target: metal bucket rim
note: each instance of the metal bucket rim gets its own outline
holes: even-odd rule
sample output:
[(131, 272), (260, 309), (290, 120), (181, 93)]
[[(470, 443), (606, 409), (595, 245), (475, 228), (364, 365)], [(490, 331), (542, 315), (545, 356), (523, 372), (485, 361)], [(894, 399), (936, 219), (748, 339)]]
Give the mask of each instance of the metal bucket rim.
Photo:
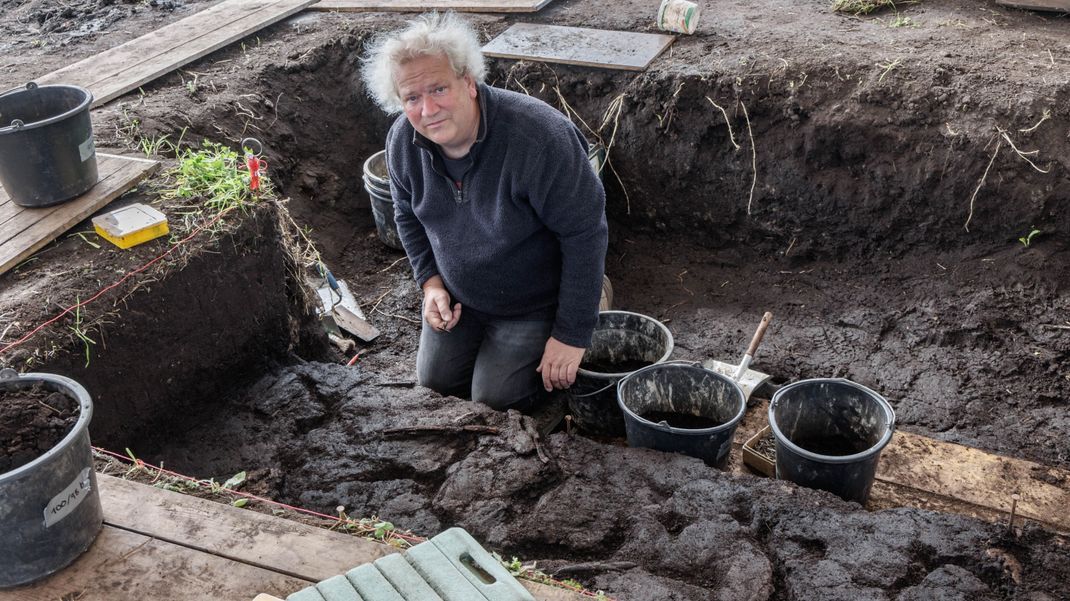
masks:
[[(819, 463), (834, 464), (842, 464), (853, 463), (869, 459), (879, 454), (890, 441), (895, 430), (895, 413), (889, 402), (881, 395), (865, 386), (844, 378), (812, 378), (795, 382), (784, 386), (775, 392), (770, 402), (768, 410), (768, 422), (777, 443), (782, 444), (789, 450), (805, 459)], [(884, 410), (888, 420), (885, 430), (877, 442), (865, 450), (851, 455), (836, 456), (819, 454), (805, 449), (793, 443), (780, 429), (774, 416), (774, 411), (783, 394), (804, 385), (822, 384), (829, 383), (846, 385), (857, 389), (869, 395)]]
[[(617, 403), (625, 414), (634, 418), (640, 423), (653, 429), (670, 434), (701, 436), (719, 433), (731, 428), (735, 428), (745, 415), (747, 400), (742, 388), (733, 379), (696, 364), (674, 362), (670, 363), (656, 363), (639, 369), (621, 379), (617, 384)], [(658, 369), (676, 369), (674, 368), (693, 369), (706, 372), (718, 379), (727, 382), (734, 390), (740, 402), (740, 406), (735, 416), (728, 421), (713, 427), (697, 429), (679, 428), (652, 422), (640, 416), (625, 405), (621, 392), (623, 386), (625, 382), (647, 371)]]
[(17, 128), (10, 125), (0, 127), (0, 135), (43, 127), (69, 118), (82, 111), (86, 111), (93, 100), (93, 95), (87, 88), (70, 84), (51, 84), (30, 88), (23, 86), (0, 93), (0, 97), (24, 91), (60, 88), (74, 89), (83, 93), (85, 97), (79, 105), (63, 113), (42, 120), (24, 124)]
[(370, 166), (372, 161), (385, 154), (387, 150), (383, 149), (373, 154), (363, 163), (362, 171), (364, 176), (376, 182), (381, 182), (385, 185), (389, 185), (389, 177), (383, 178), (377, 175), (370, 170)]
[(647, 315), (634, 312), (619, 310), (609, 310), (605, 311), (600, 311), (598, 315), (607, 314), (618, 314), (635, 316), (649, 320), (655, 323), (665, 336), (667, 349), (659, 359), (650, 365), (631, 372), (618, 372), (610, 373), (590, 371), (582, 368), (577, 368), (577, 373), (589, 377), (596, 379), (608, 380), (615, 378), (621, 378), (639, 371), (665, 362), (671, 355), (674, 349), (674, 339), (669, 329), (661, 321)]
[(69, 378), (54, 374), (32, 372), (7, 376), (0, 372), (0, 389), (6, 386), (15, 385), (20, 388), (30, 386), (36, 383), (45, 382), (55, 386), (68, 388), (72, 393), (79, 404), (80, 410), (78, 420), (65, 437), (46, 452), (30, 462), (13, 470), (0, 474), (0, 485), (16, 480), (50, 462), (63, 451), (75, 444), (80, 436), (87, 431), (93, 410), (91, 398), (85, 388), (77, 382)]

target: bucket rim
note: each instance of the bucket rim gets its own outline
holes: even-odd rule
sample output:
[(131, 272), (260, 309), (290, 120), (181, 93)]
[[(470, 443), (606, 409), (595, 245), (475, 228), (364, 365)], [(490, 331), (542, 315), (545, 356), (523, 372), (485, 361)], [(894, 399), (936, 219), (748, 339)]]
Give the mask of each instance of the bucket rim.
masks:
[[(620, 380), (617, 384), (616, 396), (617, 404), (627, 416), (631, 416), (640, 424), (664, 433), (699, 436), (719, 433), (731, 428), (735, 428), (745, 415), (747, 401), (746, 396), (739, 384), (732, 379), (707, 368), (697, 363), (681, 361), (677, 362), (657, 363), (636, 370)], [(676, 369), (674, 368), (693, 369), (706, 372), (731, 385), (739, 400), (739, 408), (737, 412), (730, 420), (713, 427), (693, 429), (687, 428), (679, 428), (650, 421), (637, 414), (625, 405), (621, 392), (625, 382), (647, 371), (652, 371), (658, 369)]]
[[(881, 452), (890, 441), (894, 433), (895, 427), (895, 412), (891, 405), (882, 395), (863, 385), (844, 378), (811, 378), (797, 381), (784, 386), (775, 392), (769, 404), (768, 411), (768, 422), (777, 443), (782, 444), (790, 450), (806, 459), (820, 463), (835, 464), (841, 464), (852, 463), (869, 458)], [(855, 454), (838, 456), (818, 454), (805, 449), (792, 442), (780, 429), (776, 422), (774, 411), (783, 394), (804, 385), (822, 384), (829, 383), (846, 385), (860, 390), (876, 400), (879, 406), (884, 410), (888, 420), (887, 426), (878, 441), (865, 450)]]
[(73, 379), (54, 374), (33, 372), (21, 374), (12, 369), (2, 369), (0, 373), (0, 388), (16, 387), (20, 388), (43, 382), (48, 383), (56, 387), (66, 387), (72, 392), (80, 408), (78, 420), (67, 435), (44, 453), (32, 461), (13, 470), (0, 474), (0, 485), (17, 480), (51, 462), (80, 438), (87, 430), (92, 417), (93, 408), (91, 399), (85, 388)]
[(393, 205), (394, 203), (392, 196), (383, 194), (367, 185), (365, 185), (365, 190), (369, 196), (381, 201), (382, 202)]
[(24, 124), (18, 127), (8, 125), (0, 127), (0, 135), (44, 127), (69, 118), (77, 113), (88, 110), (93, 100), (92, 92), (81, 86), (70, 84), (59, 84), (37, 85), (34, 81), (24, 86), (13, 88), (4, 92), (0, 93), (0, 97), (23, 91), (62, 88), (77, 90), (83, 93), (85, 97), (77, 106), (62, 113), (42, 120)]
[(364, 176), (376, 182), (381, 182), (385, 185), (389, 185), (389, 177), (385, 178), (380, 177), (372, 172), (370, 168), (372, 161), (385, 154), (387, 150), (383, 149), (383, 150), (378, 151), (367, 158), (362, 165), (362, 171)]
[[(660, 358), (650, 365), (639, 369), (645, 369), (652, 366), (662, 364), (668, 360), (674, 349), (674, 339), (669, 329), (659, 320), (647, 315), (629, 311), (619, 310), (608, 310), (599, 312), (599, 316), (606, 314), (611, 314), (630, 315), (647, 319), (655, 323), (665, 336), (667, 341), (666, 350)], [(636, 370), (629, 372), (596, 372), (577, 367), (577, 373), (589, 377), (597, 379), (610, 380), (615, 378), (619, 379), (634, 373), (640, 370)]]

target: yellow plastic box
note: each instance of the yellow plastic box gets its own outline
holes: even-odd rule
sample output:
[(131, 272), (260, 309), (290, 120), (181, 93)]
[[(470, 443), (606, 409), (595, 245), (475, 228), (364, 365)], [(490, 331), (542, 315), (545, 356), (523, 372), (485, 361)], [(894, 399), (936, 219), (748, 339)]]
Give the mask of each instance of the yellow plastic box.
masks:
[(92, 223), (97, 234), (122, 249), (126, 249), (170, 233), (166, 216), (155, 208), (139, 203), (135, 203), (108, 213), (103, 214), (93, 218)]

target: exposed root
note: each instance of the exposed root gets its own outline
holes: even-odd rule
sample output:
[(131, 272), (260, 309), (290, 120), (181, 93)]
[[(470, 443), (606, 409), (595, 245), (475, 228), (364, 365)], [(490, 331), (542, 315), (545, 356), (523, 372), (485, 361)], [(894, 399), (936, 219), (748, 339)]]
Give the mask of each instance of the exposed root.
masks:
[(1037, 171), (1043, 174), (1047, 174), (1050, 172), (1050, 168), (1047, 170), (1042, 169), (1035, 164), (1028, 156), (1035, 156), (1039, 154), (1039, 150), (1035, 150), (1026, 152), (1019, 150), (1007, 134), (1005, 130), (997, 128), (1003, 139), (1005, 139), (1018, 156), (1027, 162)]
[(708, 95), (706, 99), (716, 108), (721, 111), (725, 119), (731, 143), (736, 150), (740, 150), (740, 146), (735, 140), (730, 120), (725, 109), (712, 100)]
[(752, 151), (752, 184), (747, 205), (747, 215), (750, 216), (757, 176), (756, 159), (756, 149), (749, 115), (745, 105), (740, 99), (740, 104), (743, 110), (745, 118)]
[(1022, 133), (1030, 133), (1035, 130), (1043, 123), (1051, 117), (1051, 113), (1049, 109), (1044, 109), (1041, 119), (1037, 123), (1031, 127), (1026, 129), (1019, 129), (1018, 131)]
[(996, 158), (1001, 148), (1002, 140), (998, 140), (997, 145), (988, 165), (985, 170), (969, 202), (969, 213), (966, 221), (963, 228), (969, 233), (969, 224), (972, 219), (974, 212), (974, 205), (977, 194), (983, 185)]

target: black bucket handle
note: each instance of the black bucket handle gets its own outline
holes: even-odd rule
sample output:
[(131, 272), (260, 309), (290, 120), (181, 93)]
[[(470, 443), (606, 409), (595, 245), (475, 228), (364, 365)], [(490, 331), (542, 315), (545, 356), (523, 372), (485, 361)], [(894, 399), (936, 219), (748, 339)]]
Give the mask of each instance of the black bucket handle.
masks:
[[(698, 361), (678, 360), (673, 360), (656, 363), (654, 363), (647, 367), (671, 365), (680, 365), (703, 368), (702, 363)], [(612, 387), (617, 386), (619, 382), (620, 381), (611, 383), (604, 387), (593, 392), (581, 394), (577, 394), (569, 393), (575, 398), (584, 398), (596, 395), (605, 391)], [(628, 376), (623, 377), (619, 379), (622, 380)]]
[[(0, 93), (0, 97), (26, 90), (32, 90), (37, 89), (38, 85), (36, 82), (31, 81), (23, 86), (13, 88), (2, 93)], [(11, 128), (16, 131), (21, 130), (25, 123), (20, 119), (13, 119), (10, 124)]]

